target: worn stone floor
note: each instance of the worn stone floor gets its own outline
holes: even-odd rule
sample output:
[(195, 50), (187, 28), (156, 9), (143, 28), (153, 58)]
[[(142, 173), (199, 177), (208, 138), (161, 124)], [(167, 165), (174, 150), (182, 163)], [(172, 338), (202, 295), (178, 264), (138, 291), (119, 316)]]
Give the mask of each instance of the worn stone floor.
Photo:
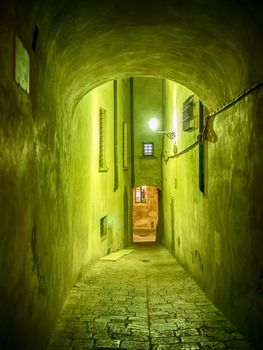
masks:
[(164, 248), (154, 245), (142, 245), (136, 244), (134, 252), (114, 262), (101, 260), (92, 266), (86, 275), (72, 290), (65, 304), (49, 344), (48, 350), (59, 350), (110, 349), (114, 348), (140, 350), (149, 349), (155, 350), (210, 349), (253, 349), (240, 333), (206, 297), (194, 281)]

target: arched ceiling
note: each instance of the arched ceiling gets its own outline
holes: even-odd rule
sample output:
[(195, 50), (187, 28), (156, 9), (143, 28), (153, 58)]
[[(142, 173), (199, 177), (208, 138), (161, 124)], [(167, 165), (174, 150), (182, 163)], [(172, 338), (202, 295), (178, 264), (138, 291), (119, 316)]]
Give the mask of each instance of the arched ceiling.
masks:
[(79, 1), (65, 0), (40, 0), (29, 6), (34, 10), (33, 20), (28, 9), (28, 18), (24, 21), (31, 21), (31, 26), (37, 24), (40, 30), (39, 43), (39, 55), (45, 59), (45, 71), (53, 77), (66, 103), (73, 107), (85, 93), (104, 82), (114, 79), (132, 76), (151, 76), (160, 77), (176, 81), (186, 86), (198, 94), (208, 108), (213, 108), (229, 100), (263, 77), (263, 61), (261, 55), (263, 46), (262, 1), (252, 0), (164, 0), (160, 1), (136, 0), (83, 0)]

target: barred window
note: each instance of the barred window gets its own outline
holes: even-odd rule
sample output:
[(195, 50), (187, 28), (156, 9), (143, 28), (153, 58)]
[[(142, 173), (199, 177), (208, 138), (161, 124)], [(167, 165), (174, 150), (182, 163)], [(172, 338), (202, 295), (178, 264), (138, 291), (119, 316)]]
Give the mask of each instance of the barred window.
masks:
[(140, 186), (135, 189), (135, 203), (146, 203), (147, 201), (147, 186)]
[(143, 142), (143, 156), (154, 156), (154, 144), (151, 142)]
[(189, 131), (193, 129), (193, 120), (194, 116), (193, 112), (194, 108), (194, 95), (191, 95), (184, 101), (183, 106), (183, 131)]
[(102, 238), (107, 235), (107, 216), (105, 216), (101, 218), (100, 221), (100, 237)]

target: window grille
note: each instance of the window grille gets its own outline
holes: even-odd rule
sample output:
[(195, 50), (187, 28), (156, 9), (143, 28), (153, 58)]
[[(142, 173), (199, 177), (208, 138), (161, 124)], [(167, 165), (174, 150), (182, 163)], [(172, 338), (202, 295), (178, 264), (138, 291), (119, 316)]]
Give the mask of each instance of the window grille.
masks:
[(100, 221), (100, 236), (101, 238), (107, 235), (107, 216), (105, 216), (101, 218)]
[(135, 203), (146, 203), (147, 201), (147, 186), (140, 186), (135, 189)]
[(193, 110), (194, 104), (194, 95), (192, 95), (188, 97), (183, 104), (183, 130), (185, 131), (189, 131), (193, 129), (194, 129), (194, 127), (192, 121), (194, 118)]
[(102, 108), (100, 108), (99, 113), (99, 170), (102, 171), (107, 171), (106, 156), (106, 110)]
[(143, 145), (143, 156), (153, 156), (154, 154), (154, 145), (151, 141), (151, 143), (147, 142), (148, 143), (144, 142)]

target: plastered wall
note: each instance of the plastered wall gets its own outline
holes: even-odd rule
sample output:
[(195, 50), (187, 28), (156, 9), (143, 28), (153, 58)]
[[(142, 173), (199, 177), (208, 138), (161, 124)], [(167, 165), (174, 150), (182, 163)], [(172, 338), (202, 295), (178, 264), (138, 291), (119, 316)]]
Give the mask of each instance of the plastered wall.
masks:
[[(205, 142), (205, 193), (200, 192), (199, 187), (198, 159), (199, 155), (198, 147), (178, 157), (163, 163), (164, 219), (165, 234), (164, 239), (165, 245), (195, 278), (209, 296), (226, 314), (259, 348), (262, 344), (262, 314), (263, 310), (262, 269), (263, 264), (262, 255), (262, 188), (261, 184), (262, 170), (261, 150), (262, 144), (262, 121), (259, 110), (262, 103), (262, 91), (256, 91), (219, 115), (209, 124), (215, 135), (215, 142)], [(166, 84), (166, 124), (173, 123), (172, 118), (176, 120), (178, 130), (177, 147), (179, 151), (196, 139), (198, 131), (182, 132), (182, 103), (192, 92), (169, 81)], [(167, 155), (172, 154), (171, 145), (166, 144)]]
[[(74, 118), (76, 122), (73, 130), (73, 143), (71, 173), (73, 178), (71, 192), (73, 200), (72, 205), (72, 228), (74, 235), (74, 253), (73, 258), (74, 268), (77, 272), (80, 266), (84, 266), (95, 258), (124, 247), (128, 240), (129, 231), (124, 232), (124, 205), (130, 213), (131, 202), (130, 177), (130, 147), (128, 151), (128, 170), (123, 168), (123, 122), (127, 122), (127, 128), (130, 133), (129, 102), (129, 79), (117, 81), (117, 96), (118, 168), (119, 178), (118, 189), (114, 192), (114, 83), (110, 82), (105, 84), (86, 95), (77, 107)], [(106, 112), (106, 144), (105, 142), (107, 171), (99, 172), (99, 110), (101, 106)], [(100, 218), (107, 216), (108, 228), (108, 236), (100, 238)], [(125, 226), (130, 225), (130, 215)]]
[[(129, 79), (116, 81), (117, 92), (114, 105), (114, 83), (110, 82), (96, 89), (84, 97), (75, 110), (74, 116), (67, 114), (56, 95), (54, 85), (49, 85), (37, 80), (37, 76), (33, 73), (31, 77), (31, 86), (32, 94), (28, 94), (16, 84), (7, 70), (0, 82), (2, 91), (0, 102), (1, 114), (0, 143), (1, 149), (0, 170), (1, 190), (0, 282), (1, 288), (0, 311), (0, 349), (45, 349), (51, 331), (65, 299), (71, 287), (81, 276), (94, 260), (112, 251), (123, 248), (131, 238), (128, 231), (131, 226), (130, 156), (130, 147), (127, 155), (128, 167), (123, 171), (122, 137), (123, 121), (127, 123), (128, 130), (130, 130)], [(108, 171), (104, 173), (99, 172), (98, 144), (99, 106), (107, 110), (107, 158)], [(118, 163), (118, 189), (114, 192), (114, 113), (117, 113)], [(108, 215), (108, 235), (100, 239), (100, 218)], [(34, 96), (37, 84), (45, 98)], [(31, 56), (31, 69), (35, 67), (34, 56)], [(4, 62), (11, 69), (11, 62)], [(45, 79), (51, 78), (46, 74)]]

